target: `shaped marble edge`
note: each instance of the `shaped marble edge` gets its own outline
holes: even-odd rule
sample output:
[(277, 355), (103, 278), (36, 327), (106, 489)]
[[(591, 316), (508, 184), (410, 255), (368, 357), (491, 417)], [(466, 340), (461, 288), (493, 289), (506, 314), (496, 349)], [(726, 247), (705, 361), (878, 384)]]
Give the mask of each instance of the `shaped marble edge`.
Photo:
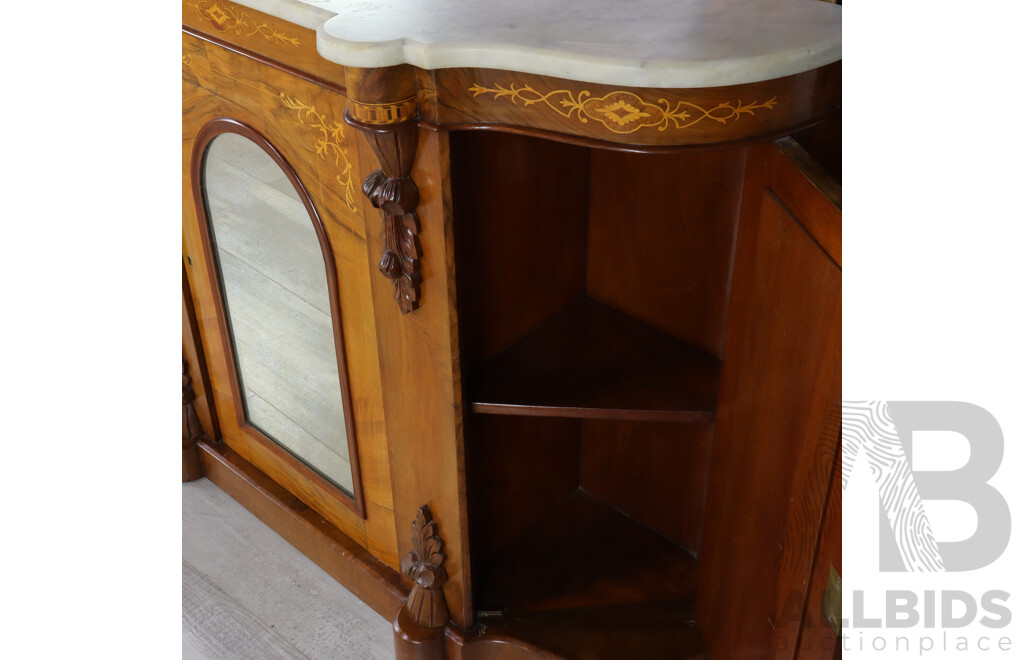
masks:
[(818, 0), (566, 0), (518, 0), (514, 3), (493, 4), (485, 0), (243, 0), (246, 6), (317, 31), (317, 51), (328, 61), (347, 66), (373, 68), (407, 63), (425, 69), (464, 67), (509, 70), (599, 84), (660, 88), (695, 88), (745, 84), (797, 74), (841, 60), (841, 6)]

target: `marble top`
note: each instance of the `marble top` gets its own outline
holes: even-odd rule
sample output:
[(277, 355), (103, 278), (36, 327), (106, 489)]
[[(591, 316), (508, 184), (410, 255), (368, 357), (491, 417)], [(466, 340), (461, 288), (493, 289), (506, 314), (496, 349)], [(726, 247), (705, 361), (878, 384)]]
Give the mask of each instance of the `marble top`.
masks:
[(242, 0), (242, 4), (317, 30), (317, 49), (324, 58), (346, 66), (379, 67), (407, 63), (426, 69), (457, 67), (482, 67), (546, 75), (592, 83), (663, 88), (711, 87), (756, 82), (808, 71), (841, 59), (841, 7), (819, 0), (521, 0), (498, 2), (491, 0)]

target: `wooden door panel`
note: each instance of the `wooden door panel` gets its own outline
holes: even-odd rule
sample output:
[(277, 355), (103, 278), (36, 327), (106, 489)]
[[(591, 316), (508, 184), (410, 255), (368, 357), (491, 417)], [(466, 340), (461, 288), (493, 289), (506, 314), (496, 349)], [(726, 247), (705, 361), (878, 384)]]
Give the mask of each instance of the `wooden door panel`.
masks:
[(829, 660), (842, 657), (842, 644), (823, 613), (824, 598), (831, 570), (842, 576), (842, 460), (835, 460), (833, 466), (825, 511), (814, 566), (809, 582), (808, 596), (802, 619), (800, 636), (795, 657), (799, 660)]
[[(362, 139), (342, 122), (347, 100), (336, 88), (293, 75), (273, 64), (195, 35), (183, 34), (183, 92), (183, 249), (200, 334), (209, 369), (211, 390), (223, 439), (229, 446), (390, 566), (399, 567), (388, 450), (386, 440), (374, 314), (370, 293), (370, 270), (365, 236), (366, 230), (357, 188), (361, 173), (355, 141)], [(253, 129), (277, 149), (306, 189), (321, 218), (333, 258), (336, 294), (344, 341), (355, 438), (365, 517), (340, 502), (340, 491), (306, 473), (277, 448), (257, 441), (240, 421), (228, 349), (223, 338), (224, 314), (218, 310), (219, 289), (204, 243), (204, 233), (193, 194), (194, 172), (193, 152), (202, 128), (217, 118), (231, 118)]]
[(837, 454), (841, 356), (841, 273), (837, 258), (840, 242), (839, 212), (785, 152), (797, 147), (789, 143), (751, 148), (738, 241), (710, 479), (697, 617), (716, 658), (792, 658), (796, 647), (829, 479)]

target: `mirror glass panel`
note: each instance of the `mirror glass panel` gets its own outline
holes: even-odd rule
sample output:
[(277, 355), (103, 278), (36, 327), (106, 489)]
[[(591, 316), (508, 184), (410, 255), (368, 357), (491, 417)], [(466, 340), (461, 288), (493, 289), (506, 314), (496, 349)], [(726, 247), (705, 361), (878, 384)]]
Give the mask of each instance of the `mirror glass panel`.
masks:
[(212, 139), (205, 157), (203, 179), (212, 247), (215, 255), (246, 419), (253, 426), (351, 495), (353, 481), (325, 258), (311, 217), (284, 171), (260, 146), (240, 135), (226, 132)]

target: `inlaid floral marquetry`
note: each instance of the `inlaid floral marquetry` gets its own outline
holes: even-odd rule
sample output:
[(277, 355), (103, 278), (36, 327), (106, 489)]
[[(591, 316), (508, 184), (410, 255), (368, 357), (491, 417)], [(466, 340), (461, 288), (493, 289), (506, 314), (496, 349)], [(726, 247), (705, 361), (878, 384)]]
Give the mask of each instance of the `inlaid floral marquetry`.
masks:
[(656, 103), (649, 102), (633, 92), (615, 91), (596, 97), (588, 90), (574, 91), (563, 89), (542, 93), (528, 85), (518, 87), (513, 83), (505, 87), (497, 83), (492, 89), (475, 83), (469, 90), (474, 98), (483, 94), (493, 94), (494, 99), (505, 99), (514, 104), (521, 102), (524, 108), (540, 103), (564, 117), (586, 123), (592, 119), (599, 122), (610, 131), (620, 134), (628, 134), (647, 127), (656, 127), (658, 131), (689, 128), (707, 119), (722, 124), (749, 116), (754, 116), (757, 111), (771, 111), (777, 103), (775, 96), (766, 101), (745, 103), (738, 99), (735, 103), (723, 102), (709, 108), (686, 101), (671, 102), (664, 98), (659, 98)]
[(273, 43), (288, 44), (297, 48), (301, 45), (298, 38), (287, 34), (276, 29), (266, 22), (257, 22), (251, 15), (235, 6), (222, 0), (187, 0), (184, 6), (195, 15), (209, 23), (215, 29), (221, 32), (228, 32), (247, 37), (258, 35)]
[(295, 111), (300, 122), (318, 129), (319, 135), (314, 146), (317, 154), (325, 160), (332, 156), (336, 166), (342, 169), (336, 177), (344, 192), (344, 198), (347, 205), (355, 212), (353, 170), (352, 165), (348, 158), (347, 151), (342, 145), (344, 137), (344, 129), (342, 123), (328, 119), (317, 111), (315, 107), (303, 103), (297, 99), (282, 92), (279, 97), (284, 106)]

